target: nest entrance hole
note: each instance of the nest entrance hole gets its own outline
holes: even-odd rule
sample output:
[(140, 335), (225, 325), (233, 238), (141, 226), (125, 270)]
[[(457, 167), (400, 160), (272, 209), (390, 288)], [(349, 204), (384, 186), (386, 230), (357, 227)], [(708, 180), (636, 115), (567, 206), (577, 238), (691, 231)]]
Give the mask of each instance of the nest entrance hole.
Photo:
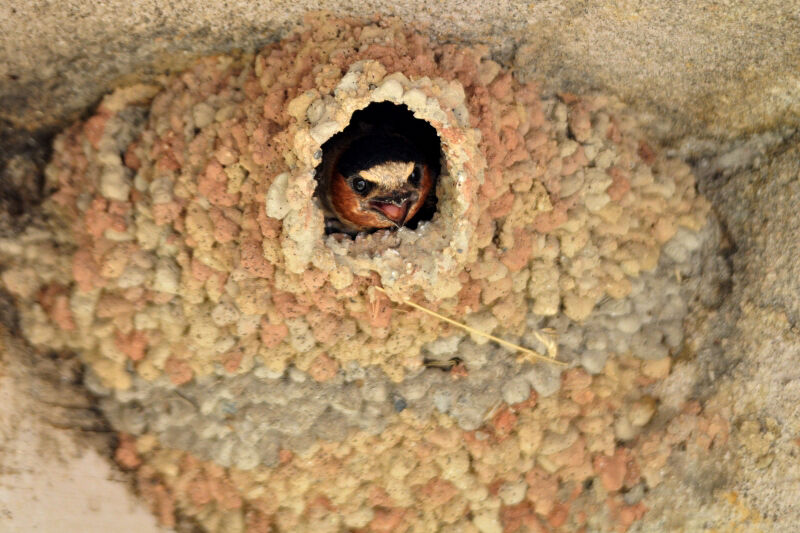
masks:
[[(437, 179), (430, 194), (429, 201), (410, 219), (403, 225), (415, 231), (421, 222), (432, 220), (437, 211), (436, 186), (441, 175), (444, 157), (439, 136), (435, 128), (425, 120), (417, 118), (407, 106), (386, 101), (371, 103), (364, 108), (354, 112), (348, 125), (341, 131), (329, 139), (322, 145), (323, 161), (316, 169), (316, 179), (321, 182), (321, 173), (327, 157), (339, 157), (334, 153), (340, 151), (342, 144), (360, 136), (382, 133), (398, 134), (410, 140), (428, 164)], [(326, 224), (326, 234), (341, 233), (334, 229), (328, 229)], [(315, 195), (325, 194), (318, 185)], [(371, 153), (363, 156), (370, 157)], [(360, 232), (367, 233), (372, 231)]]

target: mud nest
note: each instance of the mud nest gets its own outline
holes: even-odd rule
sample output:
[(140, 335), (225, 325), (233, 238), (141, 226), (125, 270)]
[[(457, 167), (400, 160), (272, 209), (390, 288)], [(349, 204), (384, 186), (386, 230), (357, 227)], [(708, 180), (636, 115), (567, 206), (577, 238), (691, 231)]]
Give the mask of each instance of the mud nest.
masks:
[[(115, 428), (123, 432), (117, 458), (126, 467), (137, 468), (143, 493), (169, 524), (176, 506), (212, 530), (336, 531), (342, 529), (499, 531), (510, 524), (571, 530), (583, 525), (611, 529), (641, 517), (643, 490), (656, 484), (671, 448), (704, 436), (710, 442), (727, 431), (706, 421), (677, 433), (647, 428), (658, 402), (653, 396), (683, 341), (683, 323), (705, 249), (714, 249), (715, 231), (706, 224), (708, 203), (696, 194), (689, 167), (662, 155), (641, 136), (636, 117), (610, 96), (542, 95), (534, 83), (522, 84), (489, 57), (487, 48), (437, 44), (390, 19), (371, 23), (316, 17), (297, 32), (253, 55), (208, 57), (161, 85), (123, 88), (106, 97), (91, 117), (60, 134), (47, 173), (46, 223), (1, 246), (8, 265), (1, 280), (18, 299), (25, 336), (38, 348), (76, 351), (88, 368), (88, 382)], [(326, 234), (314, 178), (326, 142), (349, 125), (355, 114), (381, 101), (400, 106), (435, 130), (442, 159), (435, 212), (416, 225), (343, 239)], [(406, 300), (533, 349), (544, 349), (535, 333), (550, 332), (570, 370), (533, 362), (403, 304)], [(451, 372), (426, 368), (426, 361), (459, 361)]]

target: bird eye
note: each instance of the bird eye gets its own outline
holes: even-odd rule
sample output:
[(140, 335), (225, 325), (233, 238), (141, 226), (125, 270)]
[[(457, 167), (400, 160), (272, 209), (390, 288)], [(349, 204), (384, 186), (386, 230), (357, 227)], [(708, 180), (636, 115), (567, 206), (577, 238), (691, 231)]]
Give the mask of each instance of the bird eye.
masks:
[(421, 169), (419, 165), (415, 165), (413, 170), (411, 174), (407, 180), (414, 186), (419, 186), (421, 180), (422, 174)]
[(358, 177), (352, 180), (351, 185), (354, 191), (361, 194), (365, 194), (369, 189), (370, 185), (365, 179)]

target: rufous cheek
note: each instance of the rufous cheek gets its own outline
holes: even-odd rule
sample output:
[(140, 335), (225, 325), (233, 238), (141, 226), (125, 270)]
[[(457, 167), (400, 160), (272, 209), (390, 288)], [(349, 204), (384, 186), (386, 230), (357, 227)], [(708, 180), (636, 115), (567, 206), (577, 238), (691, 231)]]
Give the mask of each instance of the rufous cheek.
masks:
[(422, 207), (425, 204), (426, 200), (432, 189), (433, 183), (433, 179), (431, 171), (428, 165), (423, 165), (423, 174), (419, 188), (419, 199), (410, 209), (406, 219), (407, 221), (412, 219)]

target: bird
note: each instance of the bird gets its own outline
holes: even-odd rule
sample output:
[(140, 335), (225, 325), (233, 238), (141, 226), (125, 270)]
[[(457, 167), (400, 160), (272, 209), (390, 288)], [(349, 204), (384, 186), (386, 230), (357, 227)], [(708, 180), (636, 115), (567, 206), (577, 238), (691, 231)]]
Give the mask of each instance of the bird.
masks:
[(317, 170), (318, 196), (325, 213), (326, 233), (343, 233), (351, 236), (383, 229), (394, 229), (416, 223), (422, 214), (430, 218), (436, 202), (435, 188), (440, 168), (438, 157), (439, 145), (438, 136), (429, 124), (409, 116), (410, 111), (395, 110), (398, 106), (382, 103), (356, 113), (347, 128), (322, 145), (322, 162)]

